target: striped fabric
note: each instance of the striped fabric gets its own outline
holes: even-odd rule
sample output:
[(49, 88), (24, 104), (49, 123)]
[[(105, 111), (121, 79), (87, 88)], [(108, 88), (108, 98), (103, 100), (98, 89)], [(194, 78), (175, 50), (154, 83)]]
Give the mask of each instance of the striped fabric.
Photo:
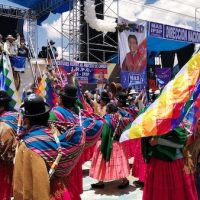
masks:
[(4, 122), (10, 126), (14, 131), (15, 133), (17, 130), (18, 114), (19, 113), (9, 111), (8, 112), (4, 112), (0, 117), (0, 121)]
[[(86, 134), (86, 146), (89, 147), (96, 143), (100, 136), (103, 130), (103, 119), (96, 115), (92, 115), (91, 117), (87, 117), (83, 116), (81, 118), (82, 123), (82, 127), (84, 130)], [(80, 123), (80, 120), (78, 115), (77, 115), (72, 111), (68, 109), (61, 107), (58, 106), (58, 107), (53, 108), (51, 112), (51, 116), (53, 112), (53, 114), (55, 118), (52, 120), (59, 122), (59, 123), (61, 122), (64, 124), (68, 124), (70, 123), (75, 125)]]
[[(131, 116), (122, 117), (121, 120), (120, 117), (120, 114), (118, 113), (114, 113), (116, 114), (106, 114), (104, 117), (105, 120), (113, 130), (113, 132), (116, 131), (116, 135), (120, 136), (123, 131), (124, 131), (125, 127), (133, 121), (133, 120)], [(118, 123), (119, 121), (119, 126), (118, 127), (117, 126)], [(116, 128), (116, 126), (117, 128), (117, 130), (115, 130)], [(119, 120), (120, 119), (120, 120), (120, 123)]]
[(92, 114), (93, 113), (93, 109), (92, 108), (86, 101), (83, 95), (79, 84), (77, 79), (75, 79), (75, 85), (77, 88), (77, 94), (80, 101), (83, 107), (83, 109)]
[(123, 108), (119, 108), (120, 113), (124, 116), (131, 116), (135, 119), (138, 115), (138, 110), (137, 110), (133, 107), (121, 107)]
[[(200, 83), (199, 79), (200, 71), (200, 53), (197, 53), (180, 71), (175, 77), (175, 78), (166, 85), (158, 99), (148, 107), (148, 109), (142, 114), (137, 117), (132, 124), (131, 128), (123, 133), (122, 138), (119, 140), (124, 141), (130, 139), (149, 136), (153, 136), (165, 134), (171, 130), (177, 127), (182, 121), (187, 112), (187, 110), (196, 99), (200, 92)], [(192, 101), (190, 100), (192, 96)]]
[[(60, 141), (62, 149), (62, 157), (55, 172), (56, 177), (57, 176), (66, 176), (70, 173), (73, 168), (77, 163), (82, 152), (84, 148), (85, 142), (85, 135), (81, 128), (78, 126), (74, 126), (73, 128), (69, 129), (58, 137)], [(53, 136), (53, 134), (49, 128), (42, 126), (33, 126), (26, 135), (25, 134), (23, 140), (28, 148), (32, 150), (38, 154), (44, 159), (48, 166), (49, 169), (55, 160), (58, 154), (58, 146)]]
[(3, 54), (1, 55), (0, 64), (0, 88), (1, 90), (5, 90), (11, 98), (12, 99), (10, 103), (11, 108), (17, 110), (19, 109), (21, 102), (21, 100), (17, 90), (16, 91), (15, 83), (12, 71), (12, 68), (8, 57)]
[(198, 97), (192, 105), (189, 110), (183, 121), (184, 126), (185, 124), (188, 125), (189, 130), (193, 133), (194, 133), (197, 127), (197, 121), (200, 117), (200, 94)]

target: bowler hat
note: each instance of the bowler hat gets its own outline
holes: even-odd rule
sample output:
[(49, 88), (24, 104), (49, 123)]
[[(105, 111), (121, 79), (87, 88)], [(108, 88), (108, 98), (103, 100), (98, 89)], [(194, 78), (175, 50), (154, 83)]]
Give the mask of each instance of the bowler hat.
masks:
[(49, 43), (52, 45), (56, 44), (55, 43), (55, 41), (54, 43), (51, 39)]
[(77, 87), (73, 85), (69, 84), (66, 84), (64, 88), (64, 89), (59, 91), (58, 94), (62, 97), (68, 98), (70, 100), (76, 100), (77, 98)]
[(2, 90), (0, 90), (0, 102), (7, 102), (11, 101), (11, 98), (6, 91)]
[(126, 102), (127, 100), (127, 94), (123, 92), (121, 92), (117, 95), (116, 99), (120, 102)]
[(101, 95), (100, 99), (108, 103), (109, 101), (110, 103), (110, 98), (107, 92), (103, 91), (102, 93), (101, 91)]
[(21, 107), (22, 108), (24, 108), (24, 116), (27, 117), (32, 117), (41, 116), (49, 112), (50, 112), (50, 107), (45, 101), (44, 103), (44, 99), (40, 96), (33, 93), (29, 95), (24, 99), (24, 102)]

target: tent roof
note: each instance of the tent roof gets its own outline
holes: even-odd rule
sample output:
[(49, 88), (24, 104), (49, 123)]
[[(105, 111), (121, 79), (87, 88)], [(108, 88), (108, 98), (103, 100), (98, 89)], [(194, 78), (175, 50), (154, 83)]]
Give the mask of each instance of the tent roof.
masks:
[[(43, 21), (49, 16), (50, 12), (54, 13), (54, 14), (58, 13), (62, 13), (71, 10), (73, 7), (73, 0), (56, 0), (48, 1), (48, 6), (47, 4), (43, 4), (47, 1), (45, 0), (9, 0), (7, 1), (13, 2), (20, 5), (31, 9), (36, 11), (37, 13), (38, 8), (40, 11), (42, 7), (42, 12), (43, 10), (45, 11), (40, 14), (43, 14), (39, 16), (37, 20), (38, 25), (41, 25), (42, 20)], [(56, 6), (57, 5), (59, 6)], [(49, 10), (50, 9), (52, 10)]]
[[(45, 4), (48, 9), (52, 6), (54, 7), (55, 5), (55, 9), (50, 10), (50, 12), (57, 13), (61, 13), (69, 10), (72, 9), (73, 4), (73, 0), (55, 0), (53, 1), (48, 1), (48, 5)], [(7, 1), (13, 2), (20, 5), (31, 9), (36, 10), (41, 7), (41, 5), (45, 2), (47, 1), (45, 0), (27, 0), (29, 1), (25, 0), (9, 0)], [(61, 6), (56, 7), (56, 4)], [(45, 9), (45, 7), (43, 4), (43, 9)]]

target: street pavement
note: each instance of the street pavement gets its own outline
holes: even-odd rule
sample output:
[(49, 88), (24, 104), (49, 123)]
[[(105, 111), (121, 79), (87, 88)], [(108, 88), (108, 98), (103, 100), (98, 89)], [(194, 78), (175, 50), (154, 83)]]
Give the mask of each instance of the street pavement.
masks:
[(83, 200), (142, 200), (142, 190), (133, 186), (133, 181), (136, 180), (134, 177), (130, 176), (128, 178), (130, 182), (130, 186), (125, 189), (119, 189), (116, 187), (120, 184), (119, 183), (118, 181), (114, 181), (105, 183), (105, 185), (104, 189), (92, 189), (90, 185), (97, 182), (96, 180), (89, 177), (89, 170), (91, 162), (89, 161), (90, 162), (86, 162), (83, 167), (83, 173), (84, 177), (83, 182), (83, 189), (84, 191), (81, 197), (82, 199)]

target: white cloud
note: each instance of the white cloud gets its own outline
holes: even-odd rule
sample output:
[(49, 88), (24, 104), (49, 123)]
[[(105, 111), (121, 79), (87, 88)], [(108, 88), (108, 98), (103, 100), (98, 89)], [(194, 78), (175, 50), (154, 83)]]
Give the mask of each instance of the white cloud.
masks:
[[(61, 38), (61, 16), (56, 20), (55, 20), (51, 23), (43, 23), (42, 26), (46, 32), (49, 39), (54, 39)], [(69, 12), (65, 12), (64, 14), (63, 12), (63, 19), (65, 19), (69, 14)], [(66, 22), (68, 22), (67, 20)]]
[[(58, 52), (58, 59), (61, 59), (62, 57), (62, 47), (58, 46), (60, 47), (56, 47)], [(66, 51), (63, 53), (63, 57), (64, 59), (68, 59), (69, 57), (69, 53), (70, 52)]]
[(181, 2), (183, 1), (165, 0), (159, 0), (152, 4), (144, 5), (145, 1), (141, 0), (136, 2), (135, 1), (127, 0), (120, 0), (120, 16), (124, 17), (125, 18), (131, 19), (131, 15), (139, 19), (156, 22), (183, 27), (185, 28), (194, 29), (195, 19), (195, 7), (196, 7), (200, 6), (200, 2), (195, 1), (195, 0), (191, 2), (190, 0)]

